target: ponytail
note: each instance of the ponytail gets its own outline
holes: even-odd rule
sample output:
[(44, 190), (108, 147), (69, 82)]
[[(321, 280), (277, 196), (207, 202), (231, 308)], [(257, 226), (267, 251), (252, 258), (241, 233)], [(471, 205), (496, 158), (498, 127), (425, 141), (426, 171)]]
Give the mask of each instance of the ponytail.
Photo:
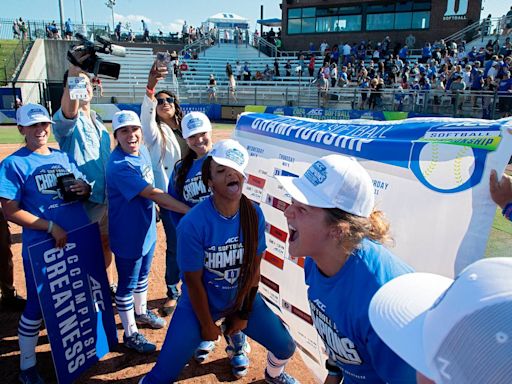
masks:
[(187, 153), (185, 157), (177, 162), (174, 168), (175, 176), (174, 181), (176, 193), (180, 196), (184, 195), (183, 194), (183, 190), (186, 178), (188, 173), (192, 166), (194, 161), (197, 157), (196, 153), (192, 150)]

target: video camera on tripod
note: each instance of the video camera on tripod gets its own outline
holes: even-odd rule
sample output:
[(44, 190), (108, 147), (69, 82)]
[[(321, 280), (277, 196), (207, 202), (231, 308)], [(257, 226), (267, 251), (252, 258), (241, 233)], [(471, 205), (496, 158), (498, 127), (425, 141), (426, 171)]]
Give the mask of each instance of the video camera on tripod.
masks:
[[(73, 45), (67, 52), (67, 58), (70, 63), (81, 68), (82, 70), (100, 77), (118, 80), (121, 65), (117, 63), (107, 61), (97, 56), (97, 52), (123, 57), (126, 55), (126, 51), (124, 47), (113, 44), (109, 38), (100, 36), (96, 36), (96, 41), (92, 41), (80, 33), (76, 33), (74, 36), (80, 40), (80, 44)], [(84, 60), (80, 60), (86, 55), (90, 55)]]

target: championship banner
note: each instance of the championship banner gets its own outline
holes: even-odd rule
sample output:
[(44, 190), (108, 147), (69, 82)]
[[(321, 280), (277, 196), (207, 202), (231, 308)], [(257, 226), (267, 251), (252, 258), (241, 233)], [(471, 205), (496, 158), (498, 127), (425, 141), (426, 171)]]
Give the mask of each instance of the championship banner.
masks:
[(399, 121), (339, 120), (316, 120), (258, 113), (243, 113), (238, 121), (234, 135), (248, 150), (251, 157), (247, 169), (246, 195), (260, 205), (266, 218), (267, 250), (262, 263), (260, 291), (289, 326), (306, 363), (322, 381), (325, 377), (324, 362), (326, 358), (322, 340), (317, 336), (310, 313), (304, 281), (303, 260), (288, 256), (288, 226), (283, 213), (290, 203), (290, 197), (275, 179), (277, 175), (300, 175), (319, 157), (335, 153), (357, 158), (373, 179), (377, 209), (384, 211), (391, 225), (391, 234), (394, 240), (393, 252), (419, 271), (433, 272), (452, 277), (467, 265), (484, 256), (487, 243), (496, 208), (489, 195), (489, 179), (491, 168), (502, 173), (512, 153), (512, 118), (495, 121), (471, 119), (439, 118), (417, 118)]
[(55, 240), (51, 239), (29, 247), (29, 254), (50, 344), (57, 377), (59, 383), (71, 383), (117, 344), (117, 334), (107, 278), (105, 270), (99, 230), (97, 222), (69, 232), (66, 246), (61, 249), (55, 248)]

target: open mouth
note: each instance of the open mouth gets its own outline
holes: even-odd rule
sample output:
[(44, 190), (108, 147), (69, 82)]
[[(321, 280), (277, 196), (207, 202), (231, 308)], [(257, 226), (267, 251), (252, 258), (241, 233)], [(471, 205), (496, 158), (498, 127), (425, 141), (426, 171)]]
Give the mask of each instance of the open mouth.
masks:
[(295, 241), (298, 237), (298, 233), (296, 229), (293, 226), (289, 225), (288, 224), (289, 236), (289, 242), (291, 242)]
[(228, 183), (227, 186), (228, 191), (232, 192), (233, 193), (237, 193), (240, 189), (240, 183), (237, 181), (232, 181)]

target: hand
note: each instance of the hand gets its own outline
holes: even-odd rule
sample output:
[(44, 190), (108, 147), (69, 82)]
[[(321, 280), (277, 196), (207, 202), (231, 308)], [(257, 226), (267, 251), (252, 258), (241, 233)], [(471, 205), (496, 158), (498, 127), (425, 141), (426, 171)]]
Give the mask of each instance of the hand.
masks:
[(325, 384), (339, 384), (341, 382), (342, 378), (343, 377), (333, 376), (328, 375), (325, 380), (324, 383)]
[(70, 190), (80, 196), (85, 196), (83, 197), (90, 195), (91, 191), (91, 186), (87, 183), (81, 179), (77, 179), (74, 184), (70, 186)]
[(55, 239), (57, 248), (62, 248), (66, 245), (67, 241), (67, 232), (54, 222), (53, 225), (51, 233), (52, 237)]
[(150, 89), (155, 89), (156, 86), (158, 82), (159, 81), (164, 79), (168, 73), (168, 70), (166, 66), (158, 66), (159, 62), (155, 61), (153, 64), (149, 73), (147, 87)]
[(208, 325), (205, 327), (201, 327), (201, 336), (203, 340), (210, 341), (216, 341), (220, 337), (222, 333), (220, 327), (216, 325), (216, 324), (212, 322), (212, 323)]
[(240, 319), (240, 317), (236, 314), (230, 315), (232, 316), (227, 317), (224, 323), (226, 327), (226, 328), (224, 333), (229, 336), (245, 329), (247, 326), (248, 321), (246, 320)]
[(497, 204), (503, 209), (508, 203), (512, 202), (512, 177), (505, 174), (502, 175), (501, 180), (498, 181), (497, 171), (492, 170), (490, 176), (490, 193), (493, 200)]

